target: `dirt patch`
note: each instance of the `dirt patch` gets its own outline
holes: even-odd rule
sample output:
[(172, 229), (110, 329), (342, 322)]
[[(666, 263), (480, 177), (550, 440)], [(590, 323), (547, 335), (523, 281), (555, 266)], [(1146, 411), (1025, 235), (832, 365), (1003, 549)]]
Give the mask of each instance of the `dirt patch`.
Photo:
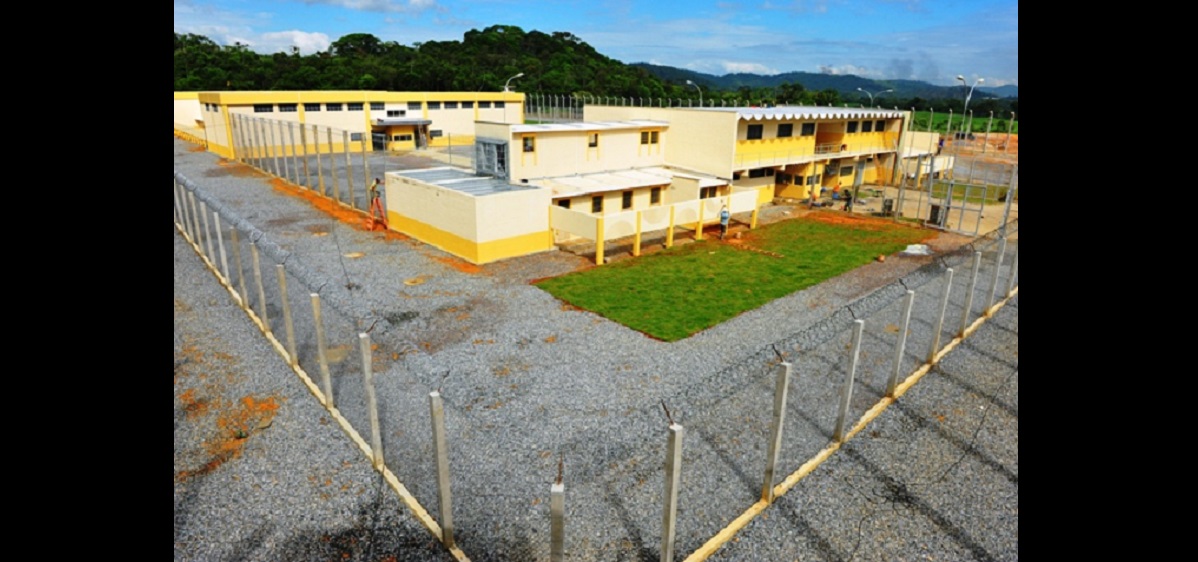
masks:
[(481, 267), (475, 264), (473, 264), (459, 258), (444, 256), (429, 256), (433, 259), (446, 265), (451, 267), (460, 272), (472, 274), (476, 274), (481, 271)]

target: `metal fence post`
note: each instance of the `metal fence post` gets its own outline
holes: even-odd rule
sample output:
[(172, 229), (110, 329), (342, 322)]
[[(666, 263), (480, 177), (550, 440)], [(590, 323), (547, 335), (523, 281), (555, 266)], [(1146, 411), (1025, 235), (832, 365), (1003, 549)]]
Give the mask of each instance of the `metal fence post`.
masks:
[(1004, 237), (999, 240), (999, 248), (995, 262), (993, 278), (987, 295), (985, 316), (989, 316), (991, 312), (990, 308), (993, 306), (998, 287), (1002, 264), (1004, 260), (1007, 242), (1007, 239)]
[(176, 224), (182, 225), (182, 219), (179, 195), (179, 186), (177, 178), (173, 178), (174, 185), (173, 186), (174, 214)]
[(369, 333), (359, 333), (359, 338), (363, 369), (363, 377), (371, 428), (373, 463), (375, 468), (381, 470), (384, 465), (384, 460), (375, 393), (373, 383), (371, 346)]
[(448, 455), (443, 403), (439, 390), (430, 393), (429, 400), (436, 459), (442, 536), (441, 540), (447, 548), (453, 548), (454, 544), (451, 495), (449, 473)]
[(335, 168), (335, 152), (333, 142), (333, 138), (332, 127), (326, 128), (328, 141), (330, 157), (330, 175), (333, 182), (333, 196), (334, 200), (340, 202), (339, 190), (336, 171)]
[(246, 290), (245, 284), (243, 264), (241, 254), (238, 232), (235, 226), (231, 232), (234, 258), (237, 267), (238, 279), (238, 295), (240, 299), (240, 305), (243, 309), (247, 309), (248, 305), (248, 294)]
[(900, 331), (896, 345), (893, 370), (887, 384), (886, 396), (892, 397), (897, 386), (901, 368), (902, 359), (905, 347), (915, 294), (914, 290), (907, 290), (904, 304), (904, 308), (900, 320)]
[(222, 268), (222, 273), (227, 283), (232, 284), (232, 280), (230, 276), (227, 258), (225, 248), (223, 242), (223, 235), (221, 229), (220, 221), (218, 212), (213, 214), (217, 238), (217, 245), (219, 249), (219, 255)]
[(215, 257), (212, 244), (212, 238), (208, 216), (208, 210), (205, 202), (201, 201), (201, 213), (204, 231), (204, 236), (205, 246), (207, 249), (207, 257), (209, 261), (214, 263)]
[(972, 306), (973, 298), (980, 270), (981, 258), (981, 251), (974, 251), (973, 264), (971, 276), (969, 283), (962, 314), (961, 327), (958, 336), (963, 338), (967, 329)]
[(789, 381), (792, 365), (789, 361), (778, 364), (775, 392), (774, 409), (767, 455), (761, 499), (771, 504), (774, 499), (774, 479), (777, 462), (777, 457), (781, 448)]
[(934, 326), (933, 336), (927, 357), (927, 362), (931, 363), (939, 349), (939, 346), (943, 324), (951, 291), (954, 272), (953, 268), (947, 268), (945, 272), (944, 289), (939, 313)]
[(287, 350), (289, 357), (289, 363), (292, 367), (296, 366), (298, 362), (295, 339), (289, 300), (287, 291), (285, 267), (283, 264), (276, 264), (276, 268), (282, 305), (284, 319), (285, 331), (287, 339)]
[(1018, 260), (1018, 248), (1017, 246), (1013, 257), (1010, 275), (1006, 292), (1007, 297), (1011, 296), (1016, 286), (1016, 279)]
[(294, 123), (288, 121), (287, 125), (287, 129), (290, 142), (292, 161), (292, 174), (295, 178), (293, 183), (296, 185), (300, 185), (300, 179), (299, 175), (300, 171), (298, 150), (295, 141)]
[(312, 125), (314, 141), (314, 148), (317, 171), (318, 171), (318, 183), (320, 195), (325, 196), (326, 194), (326, 190), (323, 175), (322, 161), (321, 159), (319, 130), (317, 125)]
[(257, 285), (258, 293), (261, 309), (260, 315), (266, 332), (271, 332), (270, 324), (267, 315), (267, 308), (262, 277), (260, 269), (260, 264), (259, 253), (255, 242), (251, 241), (250, 245), (251, 251), (254, 277)]
[(307, 138), (306, 127), (301, 123), (299, 127), (300, 133), (300, 144), (303, 153), (302, 160), (305, 177), (305, 187), (312, 189), (310, 169), (307, 158)]
[[(367, 152), (367, 137), (372, 134), (368, 131), (363, 134), (361, 145), (361, 149), (363, 163), (364, 179), (365, 184), (368, 185), (371, 181), (371, 176)], [(368, 209), (370, 204), (369, 195), (367, 195), (367, 207)]]
[(201, 249), (202, 240), (201, 237), (199, 211), (194, 191), (189, 191), (188, 196), (190, 203), (190, 213), (192, 221), (192, 242), (196, 247), (199, 252)]
[(316, 333), (318, 349), (318, 358), (322, 379), (322, 387), (324, 392), (323, 401), (324, 405), (329, 408), (334, 408), (333, 392), (330, 373), (327, 361), (325, 337), (324, 333), (321, 313), (320, 298), (317, 293), (310, 293)]
[(286, 161), (285, 155), (282, 159), (283, 161), (281, 168), (279, 161), (279, 153), (282, 147), (281, 130), (279, 134), (280, 139), (276, 142), (275, 135), (277, 122), (269, 119), (266, 123), (269, 130), (270, 148), (274, 169), (274, 176), (285, 179)]
[(674, 556), (674, 543), (676, 531), (676, 515), (679, 492), (682, 458), (682, 447), (685, 430), (681, 424), (671, 423), (669, 427), (665, 476), (665, 505), (663, 511), (662, 527), (661, 562), (673, 562)]
[(848, 410), (850, 405), (853, 383), (857, 366), (863, 330), (864, 320), (854, 320), (850, 358), (850, 364), (841, 393), (841, 402), (836, 425), (833, 436), (833, 440), (839, 442), (843, 441)]
[(551, 486), (551, 500), (550, 505), (551, 521), (550, 562), (564, 562), (564, 484), (562, 480), (562, 463), (559, 459), (559, 469), (557, 478)]
[(355, 208), (354, 201), (352, 174), (352, 163), (351, 152), (349, 148), (349, 136), (348, 131), (343, 130), (342, 132), (344, 153), (346, 157), (347, 183), (348, 194), (351, 208)]

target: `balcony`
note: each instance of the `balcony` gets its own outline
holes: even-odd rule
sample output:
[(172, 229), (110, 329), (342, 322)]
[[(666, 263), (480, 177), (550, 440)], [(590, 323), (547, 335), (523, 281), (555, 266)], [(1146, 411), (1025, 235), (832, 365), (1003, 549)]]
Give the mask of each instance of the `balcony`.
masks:
[(733, 170), (741, 170), (755, 168), (781, 166), (806, 163), (831, 159), (894, 152), (894, 145), (888, 146), (883, 142), (858, 142), (849, 141), (842, 143), (824, 143), (802, 148), (797, 148), (780, 151), (761, 151), (743, 152), (739, 150), (733, 160)]

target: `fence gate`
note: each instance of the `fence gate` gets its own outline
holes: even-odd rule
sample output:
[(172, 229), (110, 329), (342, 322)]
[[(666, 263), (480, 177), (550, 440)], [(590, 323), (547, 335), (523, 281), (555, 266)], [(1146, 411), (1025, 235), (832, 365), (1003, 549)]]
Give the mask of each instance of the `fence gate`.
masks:
[[(952, 232), (975, 237), (980, 233), (982, 218), (985, 213), (1006, 214), (1009, 207), (1006, 203), (1008, 191), (1017, 195), (1017, 166), (1011, 162), (997, 162), (958, 156), (951, 165), (951, 173), (943, 174), (936, 172), (924, 174), (916, 191), (918, 195), (917, 215), (924, 224)], [(935, 157), (927, 169), (936, 170)], [(904, 184), (912, 178), (903, 177)]]

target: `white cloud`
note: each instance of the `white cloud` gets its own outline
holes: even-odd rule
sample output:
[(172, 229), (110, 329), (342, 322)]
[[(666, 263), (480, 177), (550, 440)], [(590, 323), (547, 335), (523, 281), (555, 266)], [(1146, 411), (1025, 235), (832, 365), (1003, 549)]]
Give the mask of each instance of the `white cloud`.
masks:
[(372, 12), (400, 12), (405, 13), (418, 12), (438, 7), (436, 0), (409, 0), (405, 1), (385, 0), (302, 0), (307, 5), (320, 4), (341, 7), (352, 10)]
[(725, 74), (730, 73), (747, 73), (767, 75), (773, 75), (780, 73), (776, 70), (768, 67), (763, 64), (757, 63), (738, 62), (728, 61), (723, 61), (721, 65)]
[(258, 42), (253, 44), (253, 49), (257, 52), (263, 53), (290, 52), (293, 46), (298, 47), (301, 55), (310, 55), (320, 51), (327, 50), (331, 42), (329, 36), (323, 33), (315, 32), (306, 32), (295, 30), (263, 33)]

